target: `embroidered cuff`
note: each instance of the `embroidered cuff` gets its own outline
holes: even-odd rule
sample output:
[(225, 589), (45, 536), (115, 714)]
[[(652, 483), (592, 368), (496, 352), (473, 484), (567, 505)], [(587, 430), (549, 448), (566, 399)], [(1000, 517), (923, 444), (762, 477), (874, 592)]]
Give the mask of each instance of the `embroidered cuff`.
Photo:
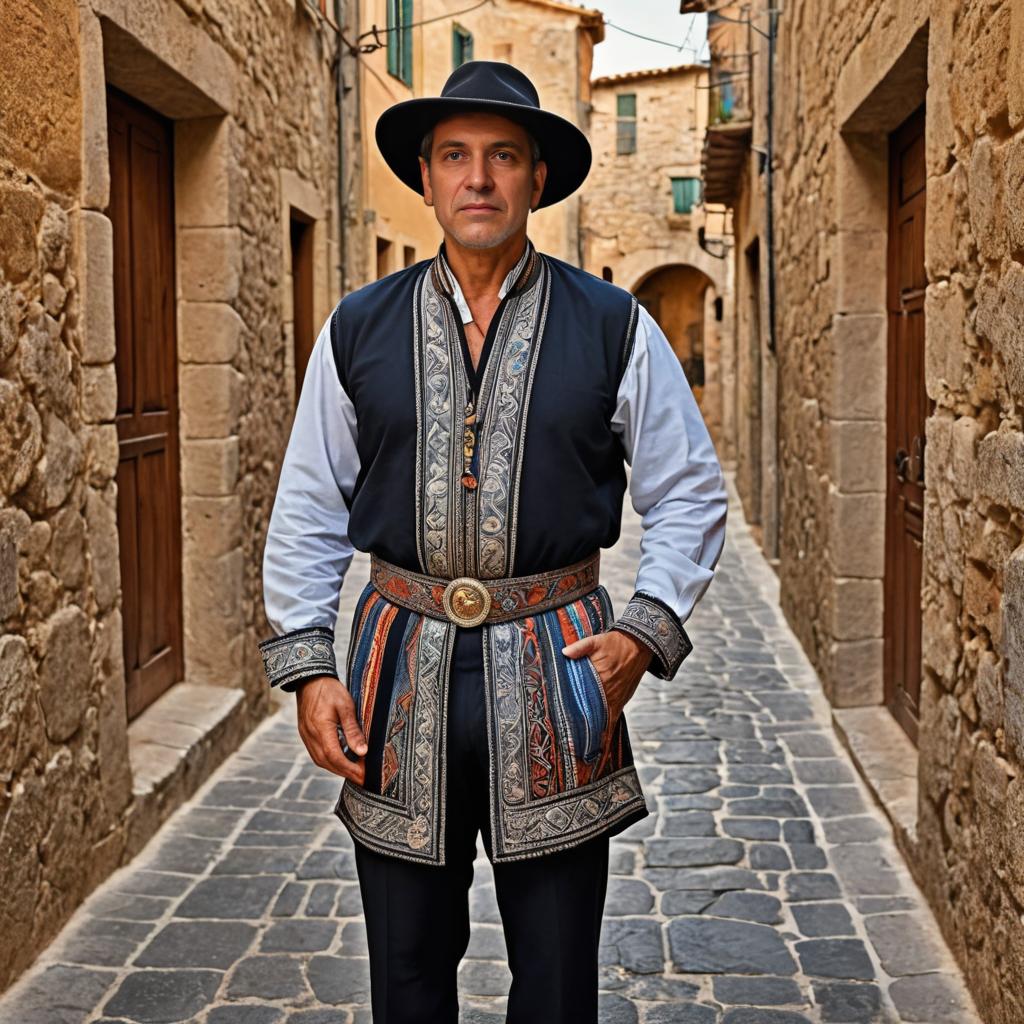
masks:
[(318, 676), (330, 676), (338, 678), (335, 653), (333, 646), (334, 632), (327, 627), (315, 626), (297, 630), (261, 641), (258, 645), (263, 658), (265, 672), (271, 686), (279, 686), (282, 690), (290, 692), (306, 679)]
[(627, 633), (642, 642), (652, 651), (654, 656), (648, 669), (656, 677), (668, 680), (673, 678), (683, 660), (692, 650), (692, 645), (676, 613), (663, 600), (637, 590), (611, 627)]

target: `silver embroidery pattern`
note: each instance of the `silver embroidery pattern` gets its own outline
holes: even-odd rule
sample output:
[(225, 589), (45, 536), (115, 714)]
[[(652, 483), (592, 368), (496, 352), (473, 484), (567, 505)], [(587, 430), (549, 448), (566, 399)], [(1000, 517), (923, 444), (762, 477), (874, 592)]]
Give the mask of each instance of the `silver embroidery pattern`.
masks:
[(633, 595), (612, 627), (628, 633), (644, 643), (654, 654), (649, 671), (657, 677), (669, 680), (673, 678), (685, 657), (692, 651), (692, 644), (678, 620), (657, 602), (638, 591)]
[[(484, 669), (492, 779), (497, 778), (499, 785), (490, 788), (492, 853), (494, 863), (527, 858), (570, 848), (603, 832), (628, 815), (642, 817), (648, 813), (638, 773), (633, 763), (597, 780), (539, 799), (529, 799), (527, 751), (525, 732), (522, 627), (520, 619), (510, 623), (490, 624), (484, 631)], [(562, 714), (558, 714), (559, 747), (569, 746), (569, 730)]]
[(481, 401), (485, 410), (480, 445), (481, 480), (479, 490), (479, 526), (477, 532), (478, 577), (495, 579), (508, 575), (513, 564), (519, 492), (529, 399), (542, 341), (550, 289), (550, 273), (543, 261), (537, 281), (510, 303), (495, 342), (496, 349), (489, 358), (481, 391)]
[[(478, 397), (480, 486), (471, 492), (462, 487), (462, 413), (469, 395), (461, 353), (458, 327), (448, 298), (440, 292), (433, 270), (428, 266), (416, 291), (414, 325), (414, 358), (417, 413), (416, 515), (418, 556), (423, 573), (449, 579), (460, 574), (492, 579), (507, 576), (513, 564), (520, 478), (529, 399), (540, 350), (550, 292), (550, 272), (543, 258), (539, 258), (539, 271), (527, 287), (506, 301), (485, 366)], [(447, 274), (439, 255), (439, 276)]]
[(309, 627), (266, 639), (258, 644), (267, 678), (271, 686), (277, 686), (320, 675), (337, 676), (336, 657), (333, 646), (333, 631), (327, 627)]
[(462, 370), (452, 359), (448, 338), (456, 330), (447, 301), (437, 290), (429, 266), (420, 281), (415, 302), (414, 361), (417, 410), (416, 508), (418, 556), (422, 570), (429, 575), (450, 578), (460, 572), (453, 529), (450, 523), (453, 489), (457, 485), (458, 474), (453, 474), (453, 467), (461, 467), (462, 438), (455, 412), (465, 408), (465, 389)]
[(381, 797), (345, 780), (334, 811), (357, 839), (373, 849), (411, 861), (444, 864), (445, 804), (446, 778), (443, 754), (445, 747), (448, 680), (454, 641), (454, 628), (451, 623), (433, 618), (410, 616), (409, 628), (421, 623), (415, 670), (415, 691), (409, 732), (412, 739), (412, 751), (403, 770), (409, 773), (402, 789), (408, 798), (402, 801)]

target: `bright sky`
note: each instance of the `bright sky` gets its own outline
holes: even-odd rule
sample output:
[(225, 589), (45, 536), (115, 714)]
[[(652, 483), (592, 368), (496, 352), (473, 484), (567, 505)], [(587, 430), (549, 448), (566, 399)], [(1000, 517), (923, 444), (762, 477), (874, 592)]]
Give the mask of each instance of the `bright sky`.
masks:
[(706, 15), (679, 15), (679, 0), (585, 0), (582, 6), (600, 10), (608, 22), (627, 30), (662, 41), (671, 45), (641, 40), (607, 24), (605, 40), (595, 47), (593, 76), (596, 77), (628, 71), (670, 66), (699, 60), (702, 54), (706, 57)]

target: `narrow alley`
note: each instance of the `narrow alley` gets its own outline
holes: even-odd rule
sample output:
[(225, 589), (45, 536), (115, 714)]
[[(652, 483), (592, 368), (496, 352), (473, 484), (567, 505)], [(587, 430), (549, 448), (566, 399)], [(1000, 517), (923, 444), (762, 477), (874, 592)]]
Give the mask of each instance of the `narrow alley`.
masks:
[[(612, 841), (612, 871), (602, 937), (601, 1024), (778, 1024), (893, 1021), (968, 1024), (978, 1019), (931, 916), (891, 840), (888, 823), (870, 799), (834, 736), (817, 679), (778, 610), (776, 579), (736, 513), (716, 578), (689, 625), (695, 649), (671, 684), (647, 675), (626, 712), (652, 815)], [(262, 725), (128, 867), (116, 873), (90, 897), (32, 970), (0, 1000), (0, 1020), (8, 1024), (171, 1024), (369, 1024), (368, 971), (351, 839), (331, 813), (339, 781), (312, 765), (299, 741), (290, 704)], [(465, 1024), (499, 1024), (509, 977), (488, 863), (480, 846), (472, 895), (473, 934), (460, 977)], [(627, 507), (621, 540), (603, 557), (602, 576), (617, 609), (631, 592), (640, 535), (639, 518)], [(367, 565), (358, 560), (343, 591), (341, 621), (346, 624)]]

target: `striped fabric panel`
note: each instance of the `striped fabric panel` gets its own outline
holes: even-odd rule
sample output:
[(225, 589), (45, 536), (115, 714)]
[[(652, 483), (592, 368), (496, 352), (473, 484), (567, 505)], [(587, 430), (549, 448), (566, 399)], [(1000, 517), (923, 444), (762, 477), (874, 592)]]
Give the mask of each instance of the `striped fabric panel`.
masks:
[(375, 591), (368, 596), (360, 616), (354, 638), (356, 645), (351, 662), (350, 676), (348, 683), (360, 724), (365, 734), (370, 727), (383, 656), (390, 626), (399, 609)]
[(412, 706), (415, 695), (415, 669), (423, 620), (421, 616), (414, 615), (409, 617), (402, 641), (402, 652), (399, 660), (387, 716), (388, 730), (382, 754), (380, 791), (383, 795), (400, 800), (404, 799), (403, 777), (401, 773), (403, 757), (408, 749)]
[(606, 701), (598, 678), (589, 656), (573, 658), (561, 654), (561, 647), (602, 630), (600, 605), (590, 595), (543, 614), (555, 645), (557, 682), (568, 712), (576, 758), (589, 765), (599, 757), (608, 720)]

